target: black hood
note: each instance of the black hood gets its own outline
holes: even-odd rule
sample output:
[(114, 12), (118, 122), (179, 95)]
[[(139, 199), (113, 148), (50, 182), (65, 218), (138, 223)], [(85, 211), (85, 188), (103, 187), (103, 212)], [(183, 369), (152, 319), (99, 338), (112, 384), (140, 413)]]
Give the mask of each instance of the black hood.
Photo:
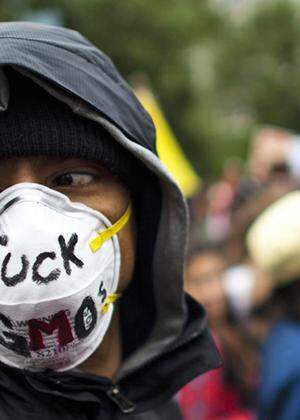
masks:
[(155, 152), (155, 130), (152, 120), (140, 104), (124, 80), (120, 75), (108, 57), (78, 33), (74, 31), (61, 28), (27, 23), (16, 22), (1, 24), (0, 35), (0, 64), (9, 64), (18, 66), (57, 84), (58, 86), (75, 95), (89, 104), (120, 129), (130, 139), (154, 152)]

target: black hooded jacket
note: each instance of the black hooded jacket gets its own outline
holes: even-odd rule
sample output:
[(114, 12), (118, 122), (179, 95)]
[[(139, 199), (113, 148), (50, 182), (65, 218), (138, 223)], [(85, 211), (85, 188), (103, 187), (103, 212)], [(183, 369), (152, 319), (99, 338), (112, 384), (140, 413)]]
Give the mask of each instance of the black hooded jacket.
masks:
[[(144, 181), (144, 186), (139, 205), (140, 224), (139, 229), (138, 274), (122, 303), (121, 315), (125, 357), (114, 381), (86, 373), (75, 368), (63, 373), (52, 371), (38, 372), (26, 371), (0, 364), (0, 419), (73, 420), (119, 419), (125, 417), (138, 420), (175, 419), (180, 417), (178, 409), (171, 399), (178, 390), (196, 376), (218, 366), (221, 362), (206, 327), (206, 320), (203, 308), (191, 298), (184, 295), (182, 286), (187, 227), (187, 213), (184, 199), (176, 184), (158, 158), (155, 147), (155, 131), (152, 121), (108, 58), (77, 32), (60, 28), (28, 23), (0, 23), (0, 111), (4, 112), (9, 106), (9, 87), (4, 70), (7, 65), (30, 78), (49, 93), (68, 105), (77, 114), (101, 124), (117, 142), (145, 165), (153, 182)], [(0, 339), (6, 327), (0, 323)]]

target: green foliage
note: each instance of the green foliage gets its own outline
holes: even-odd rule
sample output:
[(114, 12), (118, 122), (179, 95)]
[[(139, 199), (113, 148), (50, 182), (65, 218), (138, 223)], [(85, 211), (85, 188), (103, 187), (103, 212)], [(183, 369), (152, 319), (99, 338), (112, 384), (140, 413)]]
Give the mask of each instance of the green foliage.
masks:
[(293, 0), (266, 0), (258, 2), (256, 7), (238, 18), (231, 15), (211, 0), (127, 0), (1, 0), (0, 5), (0, 15), (2, 19), (21, 19), (27, 10), (57, 9), (61, 12), (64, 24), (83, 33), (89, 39), (111, 56), (123, 75), (129, 79), (134, 73), (141, 73), (146, 75), (184, 149), (199, 172), (216, 175), (220, 171), (223, 160), (232, 155), (245, 157), (251, 129), (257, 124), (276, 124), (300, 131), (300, 43), (299, 6)]

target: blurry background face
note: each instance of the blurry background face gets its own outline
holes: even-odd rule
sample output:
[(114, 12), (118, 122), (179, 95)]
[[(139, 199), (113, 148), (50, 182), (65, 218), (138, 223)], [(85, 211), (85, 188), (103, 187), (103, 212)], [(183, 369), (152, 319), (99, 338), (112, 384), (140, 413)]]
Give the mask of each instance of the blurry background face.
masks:
[(221, 281), (222, 274), (224, 269), (224, 262), (222, 256), (217, 253), (208, 251), (199, 254), (193, 257), (187, 265), (185, 283), (185, 289), (190, 294), (199, 302), (203, 304), (208, 313), (209, 322), (212, 326), (222, 321), (225, 315), (226, 307), (226, 303), (224, 291)]
[(273, 178), (274, 175), (279, 174), (283, 175), (289, 171), (285, 161), (286, 152), (291, 138), (293, 137), (292, 133), (286, 130), (273, 127), (274, 128), (264, 128), (258, 131), (256, 135), (252, 138), (250, 148), (249, 163), (248, 163), (250, 174), (260, 182), (266, 182)]

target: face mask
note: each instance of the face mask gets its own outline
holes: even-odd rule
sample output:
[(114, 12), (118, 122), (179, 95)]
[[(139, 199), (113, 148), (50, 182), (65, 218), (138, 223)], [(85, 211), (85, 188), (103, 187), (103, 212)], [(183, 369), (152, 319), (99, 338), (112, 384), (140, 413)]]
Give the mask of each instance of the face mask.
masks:
[(0, 193), (0, 360), (8, 365), (24, 369), (35, 370), (49, 368), (59, 371), (67, 370), (81, 363), (91, 355), (100, 344), (111, 322), (119, 277), (120, 261), (120, 248), (116, 233), (126, 224), (130, 216), (130, 205), (122, 217), (113, 225), (103, 214), (80, 203), (73, 203), (65, 195), (38, 184), (22, 183), (9, 188)]

